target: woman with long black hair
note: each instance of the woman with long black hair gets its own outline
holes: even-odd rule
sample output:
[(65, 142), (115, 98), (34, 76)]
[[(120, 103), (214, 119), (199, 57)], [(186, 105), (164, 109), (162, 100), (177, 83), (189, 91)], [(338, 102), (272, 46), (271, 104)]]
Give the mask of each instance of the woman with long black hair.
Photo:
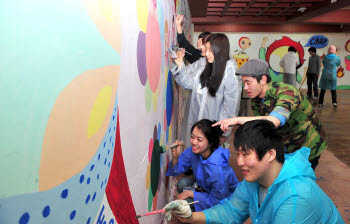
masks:
[[(230, 47), (228, 38), (225, 34), (215, 33), (203, 38), (203, 46), (206, 58), (206, 63), (195, 63), (188, 66), (184, 66), (183, 58), (185, 51), (178, 52), (178, 58), (175, 59), (176, 66), (171, 70), (175, 80), (182, 88), (192, 90), (189, 114), (187, 124), (181, 124), (186, 126), (186, 131), (183, 136), (189, 136), (191, 126), (197, 121), (202, 119), (219, 120), (237, 116), (239, 109), (242, 86), (240, 76), (234, 75), (237, 68), (236, 60), (230, 59), (229, 52)], [(186, 148), (190, 145), (190, 139), (182, 139)], [(230, 132), (227, 132), (221, 140), (221, 143), (225, 142)]]

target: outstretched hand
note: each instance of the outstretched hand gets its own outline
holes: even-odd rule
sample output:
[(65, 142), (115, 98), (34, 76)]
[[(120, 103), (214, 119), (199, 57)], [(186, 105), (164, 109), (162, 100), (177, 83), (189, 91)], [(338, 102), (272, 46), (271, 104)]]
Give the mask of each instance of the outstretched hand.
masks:
[(229, 118), (227, 119), (226, 119), (219, 121), (212, 125), (213, 127), (216, 126), (220, 125), (221, 130), (225, 132), (230, 131), (230, 126), (236, 125), (238, 124), (238, 120), (235, 118)]
[(183, 200), (176, 200), (169, 203), (164, 207), (165, 211), (165, 216), (169, 222), (171, 220), (172, 214), (173, 213), (178, 217), (182, 218), (187, 219), (191, 218), (192, 214), (192, 212), (189, 205), (188, 205), (187, 201)]
[(177, 16), (176, 14), (175, 21), (176, 25), (181, 25), (181, 23), (183, 20), (184, 15), (182, 15), (178, 14)]
[(181, 48), (176, 52), (177, 58), (174, 60), (178, 67), (180, 67), (184, 61), (183, 58), (185, 55), (185, 50), (182, 48)]

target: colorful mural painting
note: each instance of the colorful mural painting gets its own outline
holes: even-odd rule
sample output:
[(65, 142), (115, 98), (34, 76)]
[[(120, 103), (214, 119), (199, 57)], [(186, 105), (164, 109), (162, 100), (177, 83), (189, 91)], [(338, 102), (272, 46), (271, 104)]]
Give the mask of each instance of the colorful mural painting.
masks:
[[(350, 55), (347, 55), (350, 50), (350, 41), (348, 38), (347, 34), (337, 33), (326, 33), (322, 34), (312, 33), (268, 33), (264, 34), (250, 32), (252, 33), (224, 33), (229, 37), (230, 43), (230, 54), (235, 58), (242, 55), (247, 59), (236, 59), (239, 67), (239, 61), (242, 65), (243, 60), (248, 60), (252, 58), (258, 58), (268, 61), (270, 68), (270, 75), (272, 80), (281, 82), (283, 77), (280, 62), (281, 58), (287, 53), (289, 45), (296, 48), (301, 65), (297, 67), (297, 88), (307, 88), (306, 82), (303, 82), (307, 70), (309, 55), (308, 50), (311, 46), (317, 48), (317, 53), (321, 58), (327, 54), (328, 47), (332, 44), (337, 47), (337, 54), (341, 59), (341, 65), (338, 69), (337, 89), (350, 89), (350, 76), (347, 75), (347, 71), (350, 71)], [(194, 33), (194, 38), (198, 37), (200, 32)], [(345, 46), (345, 51), (343, 51), (341, 46)], [(245, 44), (248, 48), (241, 47)], [(249, 46), (247, 43), (254, 43)], [(241, 48), (243, 50), (237, 50), (237, 48)]]
[[(1, 35), (3, 46), (0, 53), (2, 118), (0, 178), (0, 223), (38, 224), (43, 223), (76, 223), (89, 224), (140, 223), (134, 218), (136, 214), (161, 208), (168, 202), (170, 178), (164, 177), (170, 155), (161, 147), (173, 141), (178, 133), (179, 124), (176, 120), (184, 115), (179, 109), (181, 95), (180, 90), (175, 87), (170, 70), (171, 60), (164, 49), (176, 45), (174, 14), (183, 13), (189, 24), (184, 30), (191, 40), (190, 17), (187, 0), (168, 1), (164, 0), (85, 0), (77, 2), (58, 1), (40, 2), (30, 0), (25, 2), (13, 1), (0, 3), (0, 7), (7, 10), (0, 14), (2, 31), (8, 35)], [(160, 223), (163, 219), (162, 214), (143, 218), (142, 223)]]
[(250, 48), (252, 44), (251, 40), (247, 37), (241, 37), (238, 42), (239, 43), (239, 47), (243, 50), (236, 50), (233, 52), (237, 53), (233, 55), (233, 58), (236, 60), (238, 68), (240, 68), (243, 64), (249, 60), (249, 57), (245, 51), (246, 49)]

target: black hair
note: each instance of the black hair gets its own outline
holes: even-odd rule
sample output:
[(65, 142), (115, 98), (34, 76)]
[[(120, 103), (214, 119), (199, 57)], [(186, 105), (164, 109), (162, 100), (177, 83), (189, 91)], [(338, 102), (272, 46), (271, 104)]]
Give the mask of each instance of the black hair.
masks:
[(202, 37), (202, 44), (205, 45), (207, 43), (210, 36), (214, 34), (210, 33), (205, 35)]
[(312, 52), (316, 53), (316, 48), (315, 47), (311, 47), (307, 50), (310, 52)]
[(258, 157), (259, 161), (261, 161), (263, 157), (269, 150), (274, 149), (276, 150), (276, 157), (277, 161), (283, 164), (284, 162), (284, 145), (281, 136), (277, 133), (277, 129), (273, 123), (267, 120), (263, 119), (258, 119), (260, 120), (255, 120), (249, 121), (244, 124), (237, 129), (234, 136), (234, 146), (236, 151), (240, 150), (247, 151), (251, 150), (255, 151)]
[(217, 126), (213, 127), (211, 126), (217, 122), (206, 119), (202, 119), (202, 120), (196, 122), (191, 128), (191, 135), (192, 133), (194, 128), (196, 127), (202, 131), (206, 138), (207, 138), (210, 149), (210, 153), (212, 153), (219, 147), (220, 139), (221, 135), (222, 137), (223, 132), (220, 128), (220, 126)]
[(207, 87), (208, 91), (211, 96), (215, 97), (217, 91), (221, 84), (224, 74), (226, 67), (226, 62), (230, 59), (229, 52), (230, 47), (229, 45), (229, 41), (226, 35), (221, 33), (216, 33), (208, 37), (207, 42), (210, 42), (211, 48), (214, 54), (214, 63), (207, 63), (200, 77), (200, 81), (202, 86), (202, 88)]
[(291, 45), (288, 49), (288, 52), (292, 51), (292, 52), (296, 53), (296, 49), (292, 46)]
[(255, 76), (255, 78), (256, 78), (258, 83), (260, 83), (261, 80), (264, 75), (266, 76), (267, 80), (266, 82), (269, 83), (272, 81), (271, 76), (267, 74), (263, 74), (261, 75)]
[(198, 37), (198, 39), (202, 38), (207, 35), (209, 34), (213, 34), (211, 32), (205, 31), (201, 33), (200, 33)]

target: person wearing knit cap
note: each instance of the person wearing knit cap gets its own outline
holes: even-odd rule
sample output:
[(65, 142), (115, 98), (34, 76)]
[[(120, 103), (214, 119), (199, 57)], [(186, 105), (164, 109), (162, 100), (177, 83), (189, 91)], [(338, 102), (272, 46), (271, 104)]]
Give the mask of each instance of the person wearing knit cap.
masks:
[(323, 105), (324, 97), (326, 90), (331, 90), (332, 99), (332, 103), (334, 107), (337, 107), (337, 97), (336, 93), (337, 83), (337, 67), (340, 66), (340, 59), (336, 54), (336, 47), (332, 44), (328, 49), (328, 53), (324, 58), (323, 56), (322, 62), (324, 66), (322, 72), (322, 73), (319, 84), (319, 88), (321, 89), (318, 103), (321, 108)]

